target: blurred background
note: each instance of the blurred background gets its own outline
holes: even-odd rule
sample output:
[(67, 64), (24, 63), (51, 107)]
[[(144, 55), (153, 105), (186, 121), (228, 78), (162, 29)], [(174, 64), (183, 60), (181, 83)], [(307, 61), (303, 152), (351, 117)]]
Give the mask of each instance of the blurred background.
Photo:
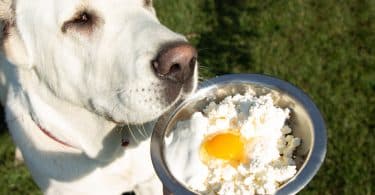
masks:
[[(325, 162), (316, 176), (300, 194), (374, 194), (375, 188), (375, 69), (375, 1), (367, 0), (340, 1), (330, 0), (282, 0), (278, 1), (262, 0), (155, 0), (155, 7), (161, 22), (173, 30), (185, 35), (199, 49), (200, 79), (202, 80), (219, 75), (231, 73), (260, 73), (275, 76), (290, 82), (303, 89), (315, 102), (325, 118), (328, 134), (328, 150)], [(14, 146), (7, 130), (2, 112), (0, 126), (0, 194), (40, 194), (32, 180), (24, 165), (14, 165)]]

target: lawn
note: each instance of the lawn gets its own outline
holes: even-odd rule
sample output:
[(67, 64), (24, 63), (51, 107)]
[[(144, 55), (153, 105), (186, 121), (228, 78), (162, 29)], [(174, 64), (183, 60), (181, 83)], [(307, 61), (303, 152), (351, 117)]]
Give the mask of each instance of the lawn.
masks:
[[(264, 1), (237, 0), (233, 1), (216, 0), (156, 0), (155, 5), (160, 21), (173, 30), (185, 34), (199, 50), (200, 70), (201, 79), (229, 73), (261, 73), (275, 76), (288, 81), (303, 89), (315, 102), (324, 116), (327, 125), (328, 141), (328, 150), (325, 162), (316, 176), (300, 194), (374, 194), (375, 182), (375, 64), (375, 1), (354, 1), (315, 0), (302, 1), (298, 0)], [(0, 143), (0, 194), (39, 194), (25, 167), (13, 165), (13, 146), (4, 124), (1, 124)]]

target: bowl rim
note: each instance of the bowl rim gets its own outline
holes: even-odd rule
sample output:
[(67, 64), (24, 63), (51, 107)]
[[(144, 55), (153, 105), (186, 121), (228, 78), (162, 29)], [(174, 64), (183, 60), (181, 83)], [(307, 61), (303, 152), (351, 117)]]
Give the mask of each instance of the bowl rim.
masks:
[(325, 123), (319, 110), (308, 95), (296, 86), (290, 83), (272, 76), (261, 74), (229, 74), (218, 76), (200, 83), (196, 92), (189, 97), (178, 104), (158, 119), (154, 128), (151, 138), (151, 158), (155, 171), (165, 187), (169, 190), (177, 194), (196, 194), (189, 190), (172, 175), (168, 169), (163, 153), (164, 148), (162, 139), (170, 121), (179, 110), (184, 107), (194, 99), (205, 93), (205, 91), (210, 90), (218, 85), (223, 85), (231, 83), (249, 83), (284, 92), (298, 101), (303, 107), (311, 118), (311, 122), (313, 127), (311, 148), (306, 158), (308, 159), (292, 179), (290, 180), (279, 189), (277, 190), (275, 194), (295, 194), (305, 187), (316, 174), (323, 162), (326, 154), (327, 140)]

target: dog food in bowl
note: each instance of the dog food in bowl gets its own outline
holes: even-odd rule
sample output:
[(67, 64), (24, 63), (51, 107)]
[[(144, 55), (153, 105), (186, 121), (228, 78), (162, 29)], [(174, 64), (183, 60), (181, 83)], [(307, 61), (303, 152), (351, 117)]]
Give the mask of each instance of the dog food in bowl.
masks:
[(245, 93), (225, 97), (222, 101), (208, 103), (202, 111), (197, 111), (187, 120), (177, 122), (175, 129), (165, 138), (165, 145), (166, 161), (170, 170), (176, 179), (183, 183), (192, 190), (200, 194), (272, 194), (284, 183), (296, 174), (297, 169), (293, 154), (294, 150), (300, 145), (301, 140), (291, 134), (292, 130), (288, 125), (289, 109), (275, 106), (272, 94), (257, 96), (250, 90)]

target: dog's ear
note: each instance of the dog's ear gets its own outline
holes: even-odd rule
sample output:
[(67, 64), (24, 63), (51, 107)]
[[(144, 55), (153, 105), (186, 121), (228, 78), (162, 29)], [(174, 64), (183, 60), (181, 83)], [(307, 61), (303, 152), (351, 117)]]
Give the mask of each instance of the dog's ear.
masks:
[(0, 0), (0, 51), (7, 59), (11, 63), (22, 68), (27, 68), (29, 69), (33, 67), (33, 64), (29, 58), (23, 41), (16, 27), (16, 18), (14, 7), (14, 0)]

